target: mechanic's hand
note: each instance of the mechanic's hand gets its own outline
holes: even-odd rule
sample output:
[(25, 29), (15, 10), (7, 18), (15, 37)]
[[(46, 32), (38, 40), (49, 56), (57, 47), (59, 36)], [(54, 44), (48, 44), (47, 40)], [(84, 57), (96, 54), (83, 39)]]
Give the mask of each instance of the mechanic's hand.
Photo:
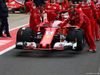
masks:
[(96, 16), (94, 16), (94, 19), (96, 19)]
[(8, 11), (11, 11), (11, 8), (9, 8)]
[(76, 30), (80, 28), (78, 27), (75, 28)]
[(59, 19), (62, 19), (62, 16), (60, 14)]
[(39, 27), (39, 25), (35, 26), (38, 27)]
[(97, 19), (97, 23), (99, 24), (99, 19)]
[(59, 26), (58, 28), (60, 29), (62, 27)]

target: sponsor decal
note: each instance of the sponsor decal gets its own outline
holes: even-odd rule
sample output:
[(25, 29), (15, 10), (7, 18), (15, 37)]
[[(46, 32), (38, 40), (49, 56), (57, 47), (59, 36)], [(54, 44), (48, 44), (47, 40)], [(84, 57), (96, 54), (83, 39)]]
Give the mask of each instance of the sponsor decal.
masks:
[(45, 38), (50, 38), (50, 35), (46, 35)]
[(52, 7), (55, 9), (56, 9), (56, 7)]

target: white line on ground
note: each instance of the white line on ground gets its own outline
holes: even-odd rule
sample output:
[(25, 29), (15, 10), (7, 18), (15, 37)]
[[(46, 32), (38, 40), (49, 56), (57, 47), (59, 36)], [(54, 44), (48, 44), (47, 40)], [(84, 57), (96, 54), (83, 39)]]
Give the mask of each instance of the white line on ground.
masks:
[[(1, 55), (9, 51), (14, 48), (15, 48), (15, 45), (12, 46), (0, 52), (0, 56)], [(27, 25), (29, 24), (25, 24), (20, 26), (19, 26), (15, 28), (10, 29), (9, 31), (11, 31), (22, 27)], [(43, 18), (46, 19), (46, 17)]]
[(0, 52), (0, 56), (1, 55), (9, 51), (14, 48), (15, 48), (15, 45), (12, 46)]
[(99, 66), (98, 74), (100, 75), (100, 68)]
[(11, 31), (22, 27), (27, 25), (29, 24), (25, 24), (20, 26), (19, 26), (15, 28), (10, 29), (9, 31)]
[(86, 75), (100, 75), (100, 66), (99, 69), (97, 73), (91, 73), (93, 72), (89, 73), (86, 73)]
[[(15, 45), (12, 46), (0, 52), (0, 56), (1, 55), (9, 51), (14, 48), (15, 48)], [(10, 31), (20, 28), (29, 24), (24, 24), (24, 25), (16, 27), (17, 28), (13, 28), (8, 31)]]

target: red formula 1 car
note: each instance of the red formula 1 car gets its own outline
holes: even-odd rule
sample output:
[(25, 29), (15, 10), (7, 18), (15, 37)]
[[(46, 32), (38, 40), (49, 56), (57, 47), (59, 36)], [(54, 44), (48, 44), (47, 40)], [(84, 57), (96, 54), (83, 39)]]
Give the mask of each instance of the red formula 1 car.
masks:
[(26, 12), (26, 8), (25, 5), (17, 1), (13, 0), (8, 0), (6, 4), (7, 4), (8, 9), (11, 9), (12, 12), (15, 13), (15, 11), (20, 11), (21, 13), (25, 13)]
[(77, 26), (74, 25), (66, 24), (66, 26), (62, 28), (59, 28), (59, 24), (63, 21), (57, 20), (54, 21), (49, 23), (45, 22), (42, 23), (38, 29), (36, 33), (33, 33), (31, 29), (28, 27), (24, 27), (19, 29), (17, 34), (16, 47), (18, 49), (31, 49), (35, 50), (33, 49), (38, 50), (67, 50), (67, 48), (70, 48), (75, 51), (81, 51), (83, 50), (84, 40), (83, 34), (83, 30), (79, 29), (77, 30), (73, 29)]

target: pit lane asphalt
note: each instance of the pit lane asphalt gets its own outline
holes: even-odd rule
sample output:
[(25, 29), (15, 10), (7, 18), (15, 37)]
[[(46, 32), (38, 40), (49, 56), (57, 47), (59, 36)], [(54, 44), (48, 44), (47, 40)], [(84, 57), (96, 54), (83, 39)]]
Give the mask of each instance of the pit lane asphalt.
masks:
[[(88, 47), (89, 46), (85, 45), (84, 50), (81, 52), (76, 52), (68, 50), (69, 51), (35, 51), (37, 50), (33, 51), (23, 50), (12, 49), (11, 51), (7, 52), (4, 54), (0, 56), (0, 75), (100, 75), (100, 40), (98, 43), (96, 40), (97, 49), (97, 53), (91, 53), (87, 51)], [(19, 22), (18, 24), (20, 24)]]
[(97, 53), (93, 53), (87, 52), (87, 45), (85, 45), (85, 47), (83, 51), (81, 52), (74, 52), (69, 50), (67, 51), (29, 51), (13, 49), (10, 51), (0, 56), (0, 75), (92, 75), (92, 74), (89, 73), (94, 73), (93, 75), (100, 75), (100, 49), (99, 51), (100, 47), (100, 42), (96, 42), (97, 46)]

